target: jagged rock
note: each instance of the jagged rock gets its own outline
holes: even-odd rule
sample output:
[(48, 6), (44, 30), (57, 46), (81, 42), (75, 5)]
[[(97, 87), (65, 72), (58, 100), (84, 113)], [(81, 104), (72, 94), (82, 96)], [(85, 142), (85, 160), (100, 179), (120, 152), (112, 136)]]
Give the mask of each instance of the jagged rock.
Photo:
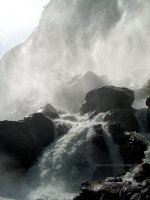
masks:
[[(52, 121), (48, 119), (41, 113), (36, 113), (26, 118), (22, 121), (1, 121), (0, 124), (0, 156), (6, 157), (8, 161), (8, 162), (3, 163), (5, 164), (4, 168), (9, 166), (9, 169), (13, 169), (12, 168), (16, 169), (18, 168), (27, 169), (32, 166), (34, 162), (40, 154), (44, 147), (48, 145), (49, 143), (53, 141), (54, 137), (54, 125)], [(13, 160), (13, 162), (9, 161)]]
[(122, 128), (119, 124), (120, 123), (114, 122), (115, 123), (109, 122), (108, 125), (109, 130), (115, 144), (116, 143), (118, 145), (120, 152), (126, 164), (132, 164), (141, 163), (143, 158), (144, 158), (144, 151), (146, 150), (147, 146), (147, 139), (143, 136), (135, 132), (124, 132)]
[(138, 170), (134, 175), (133, 177), (137, 182), (141, 182), (148, 178), (150, 178), (150, 164), (146, 163), (145, 163), (141, 165)]
[(105, 112), (117, 109), (130, 109), (132, 104), (134, 100), (134, 94), (132, 90), (126, 88), (122, 88), (110, 86), (106, 86), (108, 87), (104, 87), (97, 89), (93, 90), (88, 93), (87, 94), (85, 98), (85, 102), (83, 103), (81, 108), (80, 110), (82, 115), (84, 115), (86, 113), (95, 111), (100, 112)]
[(42, 112), (43, 114), (51, 119), (54, 119), (59, 118), (59, 115), (57, 111), (52, 105), (48, 103), (48, 104), (45, 105)]
[(118, 110), (112, 111), (107, 113), (104, 118), (104, 121), (115, 121), (113, 122), (118, 121), (119, 123), (121, 128), (125, 131), (138, 131), (139, 129), (139, 125), (137, 120), (133, 112), (133, 110), (120, 109)]
[(108, 183), (92, 182), (91, 183), (84, 185), (82, 184), (80, 187), (81, 191), (82, 191), (78, 196), (73, 199), (76, 200), (92, 200), (90, 199), (98, 200), (103, 199), (114, 200), (119, 200), (123, 199), (130, 200), (131, 197), (138, 192), (140, 192), (140, 187), (137, 186), (127, 185), (123, 183), (107, 182)]

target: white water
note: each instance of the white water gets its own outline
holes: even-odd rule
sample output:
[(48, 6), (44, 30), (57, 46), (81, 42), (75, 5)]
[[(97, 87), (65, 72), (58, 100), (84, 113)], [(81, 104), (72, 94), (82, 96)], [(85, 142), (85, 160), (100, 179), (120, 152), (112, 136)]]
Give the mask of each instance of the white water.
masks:
[[(93, 151), (92, 140), (95, 135), (93, 127), (95, 125), (102, 124), (106, 144), (108, 149), (109, 155), (107, 159), (103, 157), (102, 160), (108, 159), (110, 163), (98, 163), (102, 168), (102, 173), (99, 173), (99, 177), (95, 177), (99, 180), (107, 176), (117, 175), (119, 173), (123, 171), (122, 167), (123, 162), (118, 150), (115, 146), (112, 140), (111, 136), (107, 131), (106, 125), (104, 124), (102, 120), (106, 113), (101, 113), (96, 117), (89, 122), (88, 115), (82, 117), (78, 115), (67, 114), (61, 115), (60, 119), (55, 120), (55, 124), (59, 124), (58, 123), (67, 125), (71, 129), (65, 135), (61, 137), (56, 139), (53, 143), (46, 148), (43, 154), (40, 158), (36, 166), (32, 167), (28, 175), (27, 180), (31, 182), (31, 190), (26, 198), (27, 199), (35, 200), (37, 198), (41, 197), (45, 199), (54, 200), (68, 200), (72, 199), (75, 194), (77, 186), (84, 181), (93, 180), (97, 169), (97, 165), (94, 161), (93, 156)], [(112, 169), (109, 175), (107, 169), (104, 176), (103, 175), (105, 167), (108, 167)]]

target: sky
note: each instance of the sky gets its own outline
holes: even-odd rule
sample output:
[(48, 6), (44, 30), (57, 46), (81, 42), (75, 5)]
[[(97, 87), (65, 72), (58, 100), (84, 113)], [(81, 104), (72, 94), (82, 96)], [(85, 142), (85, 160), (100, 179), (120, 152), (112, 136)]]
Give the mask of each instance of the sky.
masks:
[(0, 59), (2, 58), (5, 53), (13, 47), (19, 44), (20, 43), (25, 41), (32, 32), (36, 26), (37, 26), (39, 21), (44, 7), (51, 0), (0, 0)]

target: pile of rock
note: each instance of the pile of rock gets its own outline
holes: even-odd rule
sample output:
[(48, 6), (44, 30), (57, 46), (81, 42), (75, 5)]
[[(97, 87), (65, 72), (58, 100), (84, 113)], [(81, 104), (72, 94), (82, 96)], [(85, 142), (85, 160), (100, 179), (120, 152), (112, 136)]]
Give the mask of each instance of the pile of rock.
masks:
[(149, 200), (150, 198), (150, 164), (146, 163), (142, 164), (139, 169), (134, 176), (134, 179), (139, 182), (133, 184), (132, 182), (128, 181), (123, 182), (122, 178), (121, 177), (115, 178), (108, 178), (103, 182), (88, 182), (82, 183), (80, 187), (81, 193), (73, 199), (76, 200), (92, 200), (90, 199), (97, 200), (123, 200), (121, 199), (130, 200)]

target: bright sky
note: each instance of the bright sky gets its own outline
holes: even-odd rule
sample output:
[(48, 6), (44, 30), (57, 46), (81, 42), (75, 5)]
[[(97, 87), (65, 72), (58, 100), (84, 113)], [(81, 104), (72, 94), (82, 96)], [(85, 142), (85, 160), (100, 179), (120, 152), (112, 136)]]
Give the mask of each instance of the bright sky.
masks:
[(0, 58), (10, 49), (20, 43), (26, 40), (33, 30), (38, 24), (43, 8), (50, 0), (0, 0)]

